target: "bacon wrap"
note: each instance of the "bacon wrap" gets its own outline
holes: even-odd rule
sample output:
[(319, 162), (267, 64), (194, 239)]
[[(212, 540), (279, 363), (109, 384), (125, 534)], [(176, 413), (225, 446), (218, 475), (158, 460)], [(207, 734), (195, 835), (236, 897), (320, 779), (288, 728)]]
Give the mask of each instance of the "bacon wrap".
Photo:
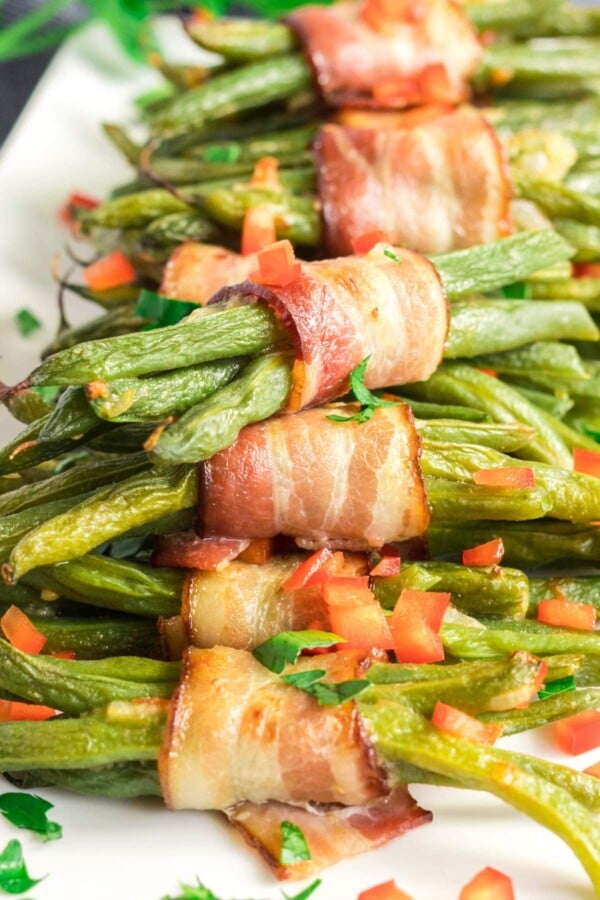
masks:
[[(478, 68), (482, 53), (480, 42), (464, 11), (451, 0), (428, 0), (416, 21), (390, 23), (383, 32), (370, 27), (361, 16), (361, 3), (343, 2), (330, 6), (304, 6), (289, 15), (286, 20), (299, 35), (323, 96), (332, 105), (341, 106), (374, 104), (377, 86), (384, 83), (406, 81), (407, 89), (404, 95), (399, 91), (389, 98), (388, 104), (399, 107), (427, 102), (428, 96), (418, 96), (410, 86), (428, 66), (444, 65), (448, 76), (450, 92), (446, 100), (459, 103), (470, 95), (469, 81)], [(384, 105), (379, 99), (377, 105)]]
[[(278, 313), (290, 333), (298, 358), (293, 372), (294, 384), (288, 403), (288, 411), (293, 412), (308, 406), (324, 403), (343, 395), (349, 389), (349, 374), (366, 357), (371, 355), (364, 382), (371, 389), (427, 380), (441, 363), (449, 322), (449, 308), (440, 278), (434, 267), (425, 257), (407, 250), (399, 250), (379, 244), (365, 256), (356, 256), (303, 264), (300, 275), (286, 286), (273, 289), (249, 282), (216, 293), (211, 303), (234, 298), (248, 302), (263, 300)], [(384, 255), (385, 248), (395, 252), (403, 262), (399, 263)]]
[[(321, 128), (316, 144), (317, 167), (327, 246), (332, 254), (343, 255), (352, 254), (352, 239), (381, 229), (393, 244), (410, 247), (425, 253), (442, 253), (492, 241), (509, 233), (511, 184), (502, 148), (494, 130), (481, 114), (471, 107), (463, 108), (424, 120), (415, 126), (384, 128), (378, 127), (356, 128), (329, 123)], [(390, 125), (397, 117), (392, 114)]]
[(419, 462), (420, 443), (410, 408), (401, 403), (392, 407), (378, 408), (371, 419), (363, 423), (341, 423), (328, 420), (330, 414), (353, 415), (356, 405), (340, 405), (323, 409), (306, 410), (294, 416), (277, 417), (243, 429), (235, 442), (201, 465), (200, 522), (205, 534), (233, 537), (270, 537), (280, 533), (293, 537), (299, 546), (310, 548), (326, 546), (342, 549), (362, 550), (424, 534), (429, 524), (429, 514)]
[[(338, 807), (311, 807), (303, 809), (280, 803), (252, 804), (243, 802), (227, 812), (229, 821), (240, 829), (250, 844), (259, 850), (280, 880), (303, 879), (315, 876), (324, 868), (344, 859), (376, 848), (410, 830), (431, 821), (433, 814), (419, 807), (406, 788), (401, 787), (363, 806)], [(281, 821), (289, 821), (301, 829), (311, 853), (311, 859), (287, 866), (279, 864), (281, 845)]]
[[(305, 557), (296, 554), (273, 558), (263, 565), (255, 565), (238, 561), (230, 563), (224, 570), (217, 572), (195, 572), (186, 578), (182, 598), (182, 617), (189, 643), (198, 647), (221, 645), (250, 650), (281, 631), (306, 629), (318, 622), (329, 631), (329, 613), (319, 585), (291, 591), (284, 591), (282, 587)], [(368, 570), (365, 556), (347, 556), (344, 574), (351, 575), (366, 574)]]
[(256, 254), (244, 256), (216, 245), (188, 242), (176, 248), (171, 255), (164, 269), (160, 292), (164, 296), (192, 302), (204, 306), (215, 292), (227, 285), (244, 281), (257, 266)]
[[(356, 705), (350, 701), (334, 707), (320, 706), (312, 696), (287, 684), (244, 651), (221, 647), (205, 650), (189, 649), (184, 657), (182, 677), (172, 705), (159, 758), (159, 773), (164, 800), (171, 809), (225, 809), (243, 801), (258, 803), (272, 800), (299, 805), (312, 802), (360, 805), (388, 792)], [(343, 651), (318, 657), (318, 668), (326, 670), (329, 682), (358, 678), (370, 659), (363, 653)], [(294, 670), (315, 668), (314, 660), (304, 659)]]

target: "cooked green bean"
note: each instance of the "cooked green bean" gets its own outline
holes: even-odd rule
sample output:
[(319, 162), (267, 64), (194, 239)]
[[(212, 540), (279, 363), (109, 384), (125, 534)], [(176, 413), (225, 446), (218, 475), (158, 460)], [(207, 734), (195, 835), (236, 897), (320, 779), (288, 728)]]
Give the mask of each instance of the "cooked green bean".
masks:
[(43, 350), (42, 358), (43, 358), (84, 341), (101, 338), (107, 338), (139, 330), (148, 322), (135, 313), (133, 303), (126, 304), (112, 307), (105, 313), (82, 325), (64, 330)]
[(600, 610), (600, 576), (582, 576), (576, 577), (560, 576), (545, 578), (535, 577), (529, 578), (530, 597), (528, 613), (531, 617), (536, 615), (538, 605), (541, 600), (564, 596), (567, 600), (591, 604)]
[(78, 659), (82, 660), (118, 656), (144, 656), (154, 658), (161, 658), (160, 641), (156, 624), (154, 620), (121, 616), (117, 618), (68, 617), (58, 616), (50, 618), (46, 617), (32, 619), (35, 626), (47, 639), (44, 649), (47, 653), (73, 651)]
[(196, 462), (209, 458), (221, 449), (230, 445), (244, 426), (266, 418), (281, 409), (292, 387), (291, 373), (293, 360), (285, 354), (269, 354), (251, 361), (234, 381), (217, 391), (202, 403), (192, 407), (175, 423), (163, 431), (152, 451), (154, 456), (163, 463)]
[[(6, 560), (11, 550), (21, 538), (33, 529), (70, 509), (74, 502), (72, 497), (66, 497), (0, 517), (0, 561)], [(88, 498), (91, 494), (83, 494), (77, 499)]]
[(466, 406), (443, 404), (415, 400), (401, 396), (401, 388), (392, 388), (393, 392), (398, 394), (404, 402), (409, 405), (415, 417), (425, 420), (434, 419), (441, 419), (458, 420), (476, 423), (487, 423), (491, 422), (490, 416), (486, 413), (478, 409), (474, 409)]
[(301, 196), (277, 189), (270, 189), (239, 185), (229, 189), (220, 189), (206, 195), (202, 200), (202, 208), (216, 221), (227, 227), (240, 231), (242, 227), (247, 210), (258, 205), (268, 205), (273, 212), (277, 237), (281, 239), (289, 239), (292, 243), (312, 247), (320, 244), (322, 236), (322, 225), (318, 204), (313, 196)]
[(478, 300), (471, 302), (465, 301), (452, 303), (450, 331), (444, 353), (446, 359), (466, 358), (510, 350), (535, 341), (559, 340), (577, 340), (596, 341), (600, 336), (598, 329), (583, 305), (566, 301), (538, 302), (534, 304), (516, 300)]
[(247, 110), (259, 108), (279, 100), (310, 91), (313, 83), (313, 76), (308, 64), (301, 55), (292, 53), (287, 55), (252, 63), (217, 75), (205, 83), (175, 96), (167, 105), (151, 118), (151, 127), (155, 133), (201, 128), (205, 124)]
[(19, 788), (24, 790), (50, 786), (55, 786), (84, 795), (108, 797), (119, 799), (129, 799), (143, 797), (162, 797), (156, 761), (131, 761), (84, 769), (30, 769), (25, 772), (13, 773), (8, 779)]
[(224, 309), (214, 307), (200, 310), (190, 318), (175, 325), (109, 339), (88, 342), (65, 350), (48, 359), (31, 374), (31, 384), (85, 384), (92, 381), (108, 381), (119, 378), (151, 374), (219, 359), (259, 352), (282, 340), (283, 331), (270, 310), (258, 305), (249, 305)]
[(33, 390), (25, 389), (7, 397), (5, 403), (6, 407), (14, 418), (18, 421), (26, 425), (31, 424), (49, 414), (53, 408), (52, 404), (43, 399), (41, 395)]
[(432, 512), (432, 520), (465, 521), (480, 518), (491, 520), (516, 521), (541, 518), (552, 509), (552, 503), (545, 488), (539, 487), (507, 490), (502, 488), (497, 488), (456, 481), (426, 475), (425, 480), (428, 502)]
[(244, 360), (235, 359), (209, 362), (195, 367), (177, 369), (155, 377), (123, 379), (109, 382), (95, 382), (85, 387), (89, 402), (96, 415), (111, 422), (157, 422), (171, 415), (179, 415), (208, 397), (230, 382), (241, 370)]
[(171, 213), (153, 221), (145, 228), (140, 237), (140, 245), (145, 248), (165, 247), (169, 253), (173, 246), (188, 241), (221, 244), (226, 243), (227, 237), (223, 229), (197, 211)]
[(592, 196), (587, 196), (571, 189), (562, 184), (550, 182), (537, 181), (519, 176), (516, 182), (517, 191), (521, 195), (534, 202), (551, 217), (574, 219), (595, 226), (600, 225), (600, 200)]
[(421, 437), (425, 440), (461, 444), (474, 444), (495, 449), (507, 453), (526, 447), (531, 438), (535, 436), (535, 429), (523, 424), (509, 424), (481, 423), (440, 418), (427, 421), (417, 419), (415, 423)]
[(298, 41), (293, 31), (285, 24), (260, 20), (234, 19), (193, 21), (187, 25), (187, 33), (198, 44), (205, 49), (223, 56), (230, 62), (241, 63), (265, 59), (275, 56), (289, 53), (297, 47)]
[(492, 721), (503, 725), (503, 734), (508, 735), (539, 727), (584, 711), (598, 708), (600, 701), (600, 688), (592, 687), (563, 693), (530, 704), (525, 708), (501, 712), (485, 713), (481, 715), (482, 720), (488, 722)]
[[(479, 368), (490, 369), (502, 375), (534, 375), (554, 379), (567, 377), (579, 380), (588, 380), (590, 375), (576, 349), (570, 344), (566, 344), (555, 341), (542, 341), (501, 353), (493, 353), (473, 358), (471, 364)], [(538, 304), (523, 304), (535, 309)]]
[(154, 697), (169, 698), (176, 688), (180, 673), (180, 664), (133, 657), (117, 657), (104, 660), (76, 661), (23, 653), (4, 640), (0, 640), (0, 687), (23, 699), (34, 703), (46, 705), (70, 714), (77, 715), (107, 705), (112, 701)]
[[(518, 650), (525, 650), (537, 656), (564, 654), (581, 654), (600, 655), (600, 636), (595, 633), (547, 627), (533, 630), (513, 630), (518, 620), (508, 620), (497, 623), (499, 627), (480, 628), (448, 623), (443, 623), (441, 631), (442, 641), (447, 652), (457, 658), (465, 660), (472, 659), (491, 659), (503, 657)], [(518, 622), (521, 627), (538, 623)]]
[(49, 520), (45, 520), (21, 539), (11, 552), (10, 567), (5, 568), (5, 577), (15, 581), (31, 569), (70, 560), (84, 555), (104, 542), (170, 513), (176, 513), (195, 505), (197, 498), (197, 473), (194, 467), (182, 466), (140, 473), (114, 486), (106, 486), (95, 491), (84, 501)]

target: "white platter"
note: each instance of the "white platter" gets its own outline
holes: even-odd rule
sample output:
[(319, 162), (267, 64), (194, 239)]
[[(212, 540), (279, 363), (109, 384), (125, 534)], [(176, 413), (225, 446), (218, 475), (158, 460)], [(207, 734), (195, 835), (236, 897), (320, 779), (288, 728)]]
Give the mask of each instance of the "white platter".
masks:
[[(100, 120), (124, 120), (129, 116), (131, 99), (154, 84), (153, 75), (131, 66), (120, 54), (106, 31), (93, 27), (65, 46), (49, 69), (0, 156), (0, 379), (13, 383), (35, 365), (40, 348), (51, 339), (56, 322), (55, 290), (49, 271), (51, 257), (61, 248), (66, 237), (56, 221), (56, 211), (69, 193), (76, 191), (102, 196), (110, 186), (129, 178), (129, 172), (98, 129)], [(80, 798), (48, 789), (41, 794), (55, 803), (54, 817), (64, 825), (64, 839), (46, 845), (0, 820), (0, 849), (11, 837), (21, 839), (32, 877), (49, 876), (27, 895), (33, 900), (158, 900), (166, 894), (175, 896), (180, 882), (194, 883), (197, 876), (220, 897), (280, 899), (281, 892), (260, 860), (217, 814), (169, 813), (156, 801), (122, 802)], [(559, 839), (494, 799), (481, 794), (437, 788), (417, 788), (413, 792), (424, 806), (434, 811), (435, 821), (373, 853), (350, 860), (326, 871), (314, 900), (354, 900), (360, 890), (390, 878), (417, 900), (457, 899), (461, 886), (480, 869), (490, 864), (513, 877), (518, 900), (592, 900), (593, 891), (577, 860)], [(541, 732), (502, 743), (566, 762), (553, 751), (550, 733)], [(26, 340), (20, 337), (14, 322), (15, 311), (26, 306), (44, 322), (43, 333)], [(15, 430), (5, 412), (0, 421), (3, 441)], [(575, 760), (578, 767), (592, 764), (594, 753)], [(285, 892), (294, 895), (302, 886), (288, 885)]]

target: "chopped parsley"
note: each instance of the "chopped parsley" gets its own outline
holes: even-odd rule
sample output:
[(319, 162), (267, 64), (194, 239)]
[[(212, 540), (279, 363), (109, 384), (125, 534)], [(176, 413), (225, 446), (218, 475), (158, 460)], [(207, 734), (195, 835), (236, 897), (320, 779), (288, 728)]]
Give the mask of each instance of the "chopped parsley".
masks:
[(208, 147), (204, 153), (204, 161), (208, 163), (236, 163), (241, 155), (242, 149), (238, 143), (232, 142), (220, 144), (214, 144)]
[(27, 871), (20, 842), (11, 839), (0, 854), (0, 889), (11, 894), (18, 894), (26, 892), (41, 881), (41, 879), (32, 879)]
[(563, 693), (575, 691), (576, 687), (574, 676), (567, 676), (567, 677), (546, 683), (538, 693), (539, 699), (546, 699), (560, 693)]
[(323, 706), (336, 706), (356, 697), (370, 686), (370, 682), (362, 679), (350, 680), (342, 682), (328, 682), (320, 680), (327, 673), (323, 670), (311, 670), (282, 676), (283, 680), (315, 697), (319, 704)]
[(353, 397), (361, 404), (361, 409), (352, 416), (347, 417), (333, 414), (327, 416), (328, 420), (336, 422), (356, 422), (360, 424), (369, 420), (374, 414), (376, 409), (380, 407), (392, 407), (397, 405), (397, 401), (384, 400), (369, 390), (364, 383), (365, 372), (371, 356), (369, 355), (362, 360), (352, 371), (350, 375), (350, 386)]
[(195, 304), (165, 297), (145, 289), (141, 289), (135, 309), (135, 313), (151, 323), (146, 327), (147, 330), (176, 324), (199, 307)]
[(21, 336), (27, 337), (41, 329), (42, 324), (38, 318), (29, 310), (25, 308), (21, 308), (15, 315), (15, 320)]
[(62, 829), (59, 824), (48, 820), (47, 815), (48, 811), (53, 808), (53, 804), (36, 795), (22, 792), (9, 792), (0, 795), (0, 813), (12, 824), (19, 828), (27, 829), (39, 834), (46, 840), (54, 840), (62, 837)]
[(281, 865), (286, 866), (309, 860), (312, 858), (305, 836), (301, 829), (296, 825), (289, 821), (282, 821), (280, 825), (282, 841), (279, 861)]
[(295, 663), (303, 650), (322, 647), (330, 647), (345, 640), (341, 637), (331, 633), (309, 630), (303, 631), (287, 631), (279, 633), (254, 649), (253, 654), (258, 661), (271, 671), (278, 674), (282, 673), (286, 665)]

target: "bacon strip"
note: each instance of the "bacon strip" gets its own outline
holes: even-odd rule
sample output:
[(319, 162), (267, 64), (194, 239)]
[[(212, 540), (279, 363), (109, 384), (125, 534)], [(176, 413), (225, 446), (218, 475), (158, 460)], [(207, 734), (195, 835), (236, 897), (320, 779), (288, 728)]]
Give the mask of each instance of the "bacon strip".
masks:
[[(305, 809), (274, 802), (262, 804), (242, 803), (226, 811), (229, 821), (240, 829), (250, 844), (259, 850), (279, 880), (312, 878), (324, 868), (341, 860), (376, 848), (410, 830), (431, 821), (433, 814), (419, 807), (406, 788), (397, 788), (387, 795), (362, 806), (338, 807), (312, 805)], [(290, 821), (302, 830), (311, 853), (311, 860), (284, 867), (279, 863), (282, 821)]]
[[(333, 707), (320, 706), (311, 696), (291, 686), (261, 665), (247, 652), (218, 646), (209, 650), (189, 649), (184, 657), (182, 680), (173, 700), (159, 759), (159, 772), (164, 800), (171, 809), (225, 809), (243, 801), (260, 803), (271, 800), (295, 804), (315, 802), (361, 805), (388, 792), (372, 747), (362, 727), (360, 713), (352, 701)], [(370, 659), (362, 653), (343, 651), (318, 657), (318, 669), (325, 669), (331, 682), (358, 678)], [(315, 668), (314, 661), (306, 658), (295, 669)]]
[[(401, 116), (388, 116), (387, 129), (384, 114), (378, 114), (372, 127), (348, 127), (330, 123), (321, 128), (316, 144), (319, 190), (325, 226), (327, 248), (333, 255), (352, 254), (352, 239), (381, 229), (393, 244), (409, 247), (424, 253), (442, 253), (494, 240), (510, 232), (509, 204), (511, 191), (508, 169), (501, 145), (493, 129), (481, 114), (471, 107), (464, 108), (427, 118), (415, 125), (404, 127)], [(369, 114), (361, 112), (361, 122), (368, 122)]]
[(270, 537), (280, 533), (293, 537), (299, 546), (310, 548), (324, 546), (360, 550), (423, 535), (429, 525), (429, 515), (419, 462), (420, 444), (410, 409), (401, 403), (391, 407), (378, 409), (370, 420), (361, 424), (332, 422), (326, 417), (333, 413), (348, 416), (357, 410), (353, 405), (307, 410), (296, 415), (275, 418), (244, 428), (234, 443), (202, 464), (202, 485), (200, 493), (200, 517), (205, 534), (233, 537)]
[(250, 539), (233, 539), (225, 537), (217, 537), (204, 539), (192, 532), (182, 532), (158, 536), (152, 558), (152, 565), (181, 568), (190, 568), (211, 571), (217, 571), (226, 566), (232, 560), (238, 557), (242, 551), (246, 549), (250, 543)]
[[(289, 411), (329, 401), (343, 395), (348, 390), (350, 373), (366, 356), (371, 356), (364, 380), (370, 389), (425, 380), (435, 371), (441, 361), (449, 323), (449, 311), (442, 283), (434, 267), (426, 258), (408, 250), (398, 250), (380, 243), (367, 255), (302, 264), (300, 276), (287, 285), (273, 290), (250, 282), (223, 290), (212, 299), (210, 303), (233, 298), (247, 302), (265, 301), (278, 312), (289, 331), (296, 348), (298, 359), (294, 374), (294, 385), (288, 405)], [(385, 255), (386, 250), (399, 258), (400, 263)]]
[(257, 267), (256, 254), (245, 256), (216, 245), (188, 242), (176, 248), (171, 255), (164, 269), (160, 292), (164, 296), (204, 305), (219, 290), (228, 285), (244, 281)]
[[(428, 0), (422, 7), (422, 15), (413, 17), (412, 21), (388, 23), (380, 30), (370, 26), (361, 15), (363, 3), (341, 2), (331, 6), (304, 6), (288, 16), (287, 21), (298, 33), (314, 71), (318, 85), (325, 99), (332, 105), (359, 105), (372, 104), (376, 98), (379, 105), (406, 106), (427, 102), (430, 98), (426, 82), (420, 87), (419, 76), (432, 66), (444, 66), (448, 81), (447, 101), (459, 102), (469, 97), (469, 81), (479, 66), (482, 49), (476, 34), (459, 4), (448, 0)], [(394, 92), (386, 99), (379, 95), (378, 87), (387, 83), (405, 84), (405, 89)]]
[[(329, 614), (319, 586), (309, 587), (293, 591), (284, 591), (282, 587), (304, 558), (297, 553), (273, 558), (263, 565), (255, 565), (237, 561), (231, 563), (221, 572), (192, 572), (185, 581), (182, 599), (182, 618), (189, 643), (199, 647), (222, 645), (242, 649), (252, 649), (279, 632), (305, 629), (318, 622), (328, 631)], [(365, 574), (368, 570), (365, 556), (347, 556), (344, 574), (350, 575)]]

